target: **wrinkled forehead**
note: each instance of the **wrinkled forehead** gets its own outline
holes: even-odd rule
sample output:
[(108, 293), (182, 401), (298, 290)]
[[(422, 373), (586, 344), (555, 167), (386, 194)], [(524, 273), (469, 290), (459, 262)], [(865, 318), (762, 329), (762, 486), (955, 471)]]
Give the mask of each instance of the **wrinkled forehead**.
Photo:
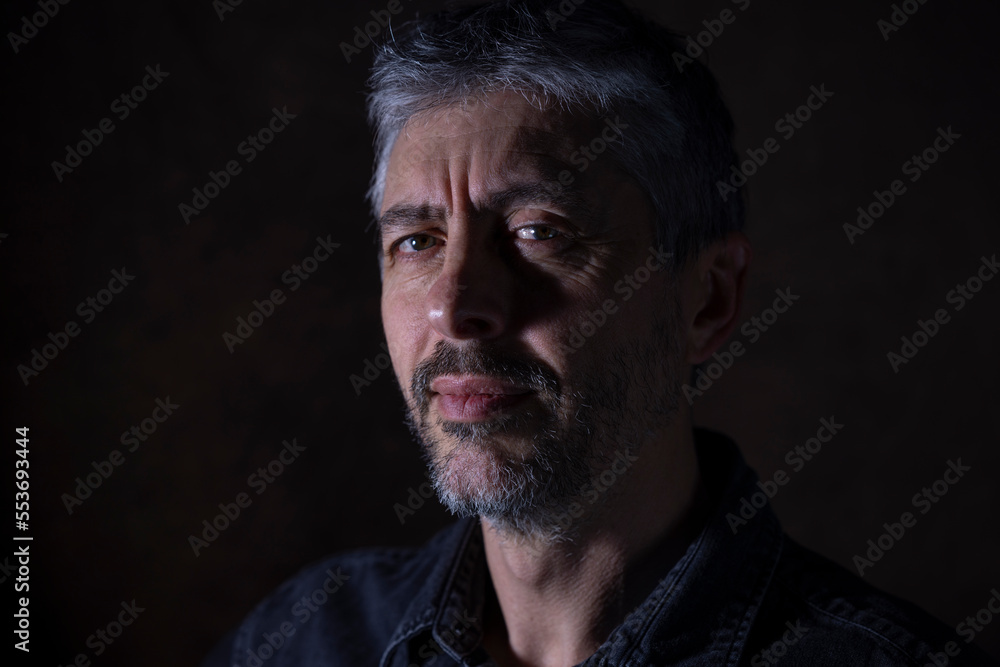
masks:
[[(457, 162), (469, 170), (479, 169), (486, 178), (503, 180), (514, 177), (535, 177), (542, 181), (574, 180), (584, 175), (580, 168), (581, 151), (596, 137), (600, 137), (601, 124), (593, 115), (581, 112), (572, 113), (552, 106), (536, 106), (517, 93), (493, 93), (481, 99), (470, 100), (423, 112), (410, 119), (397, 136), (389, 159), (386, 182), (386, 194), (401, 195), (403, 190), (421, 186), (420, 182), (447, 175)], [(611, 167), (612, 160), (606, 158), (606, 167)], [(387, 197), (383, 202), (383, 210), (388, 204)]]

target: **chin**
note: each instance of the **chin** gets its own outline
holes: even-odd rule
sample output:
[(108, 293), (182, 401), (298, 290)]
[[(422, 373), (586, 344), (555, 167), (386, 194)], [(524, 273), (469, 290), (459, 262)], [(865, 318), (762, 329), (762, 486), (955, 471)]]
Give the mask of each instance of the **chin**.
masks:
[(464, 444), (453, 445), (450, 451), (440, 458), (436, 478), (439, 493), (448, 498), (447, 505), (451, 506), (456, 503), (476, 505), (502, 503), (521, 490), (525, 483), (522, 465), (508, 456), (501, 446), (493, 446), (490, 442), (476, 445)]

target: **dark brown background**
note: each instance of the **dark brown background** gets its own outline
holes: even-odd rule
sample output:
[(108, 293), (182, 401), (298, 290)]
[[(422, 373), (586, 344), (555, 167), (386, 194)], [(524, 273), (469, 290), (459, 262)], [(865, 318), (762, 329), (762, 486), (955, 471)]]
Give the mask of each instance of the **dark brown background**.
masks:
[[(220, 21), (210, 2), (69, 3), (16, 55), (5, 45), (4, 155), (7, 162), (1, 249), (6, 365), (3, 431), (13, 449), (13, 426), (31, 427), (33, 664), (66, 664), (86, 649), (86, 637), (113, 619), (123, 599), (147, 610), (94, 664), (191, 665), (272, 588), (303, 565), (335, 550), (370, 545), (419, 543), (450, 520), (434, 501), (401, 526), (392, 508), (423, 480), (421, 460), (404, 427), (398, 390), (387, 372), (356, 396), (348, 377), (380, 352), (379, 285), (364, 195), (372, 157), (362, 100), (370, 48), (348, 64), (337, 46), (385, 2), (244, 2)], [(733, 435), (764, 478), (785, 465), (784, 453), (815, 433), (820, 417), (835, 416), (846, 428), (772, 501), (792, 536), (845, 565), (910, 505), (910, 496), (940, 477), (948, 459), (958, 457), (973, 470), (867, 574), (866, 579), (927, 609), (952, 626), (982, 608), (1000, 581), (997, 510), (997, 321), (1000, 281), (991, 282), (897, 375), (885, 355), (944, 303), (946, 293), (1000, 248), (996, 222), (996, 4), (928, 2), (886, 43), (875, 24), (891, 12), (890, 2), (807, 3), (755, 0), (706, 52), (738, 124), (740, 151), (776, 135), (773, 122), (805, 101), (810, 86), (824, 84), (835, 95), (749, 182), (749, 232), (756, 250), (745, 315), (759, 314), (780, 287), (802, 297), (696, 404), (696, 421)], [(283, 105), (300, 116), (188, 226), (176, 208), (236, 154), (236, 146)], [(854, 246), (841, 227), (897, 177), (904, 161), (930, 144), (941, 125), (963, 136)], [(186, 539), (246, 487), (246, 476), (278, 455), (282, 440), (295, 437), (308, 450), (196, 559)], [(137, 278), (27, 387), (15, 368), (76, 314), (76, 304), (105, 286), (112, 270), (124, 266)], [(168, 396), (182, 407), (69, 517), (59, 497), (119, 445), (119, 434), (151, 414), (154, 399)], [(159, 64), (171, 75), (60, 184), (49, 165), (107, 115), (111, 101), (141, 81), (145, 66)], [(289, 300), (231, 356), (220, 336), (273, 288), (283, 288)], [(696, 32), (731, 2), (641, 3), (677, 30)], [(300, 290), (290, 293), (279, 277), (328, 234), (343, 245)], [(5, 5), (3, 29), (14, 30), (36, 4), (20, 1)], [(977, 640), (1000, 657), (999, 618)], [(440, 3), (407, 1), (397, 21)]]

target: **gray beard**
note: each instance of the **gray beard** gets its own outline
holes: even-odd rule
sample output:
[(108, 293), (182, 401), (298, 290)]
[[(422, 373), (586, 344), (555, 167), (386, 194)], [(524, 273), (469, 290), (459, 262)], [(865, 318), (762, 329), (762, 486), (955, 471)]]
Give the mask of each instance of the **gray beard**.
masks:
[[(489, 343), (468, 344), (460, 348), (440, 340), (431, 356), (416, 367), (410, 387), (415, 406), (408, 406), (407, 424), (421, 446), (432, 483), (442, 504), (456, 516), (483, 516), (502, 535), (536, 544), (573, 541), (601, 505), (616, 492), (615, 482), (639, 455), (642, 442), (658, 429), (670, 422), (678, 410), (680, 345), (672, 321), (653, 314), (653, 337), (624, 341), (601, 359), (601, 367), (580, 374), (581, 389), (565, 394), (553, 370), (539, 361), (498, 349)], [(429, 421), (429, 384), (435, 377), (444, 374), (482, 374), (533, 389), (538, 407), (480, 422)], [(475, 473), (488, 484), (476, 486), (454, 469), (453, 460), (463, 450), (492, 455), (492, 463)], [(504, 454), (494, 440), (499, 435), (531, 439), (531, 452), (522, 459)], [(434, 426), (458, 444), (446, 455)]]

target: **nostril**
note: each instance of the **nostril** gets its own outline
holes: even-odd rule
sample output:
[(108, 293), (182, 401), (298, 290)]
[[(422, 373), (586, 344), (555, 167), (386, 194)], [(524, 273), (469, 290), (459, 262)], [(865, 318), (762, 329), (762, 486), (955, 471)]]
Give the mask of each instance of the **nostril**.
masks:
[(478, 336), (489, 332), (491, 328), (491, 324), (487, 319), (475, 317), (471, 317), (461, 321), (456, 327), (457, 332), (460, 336), (465, 337)]

